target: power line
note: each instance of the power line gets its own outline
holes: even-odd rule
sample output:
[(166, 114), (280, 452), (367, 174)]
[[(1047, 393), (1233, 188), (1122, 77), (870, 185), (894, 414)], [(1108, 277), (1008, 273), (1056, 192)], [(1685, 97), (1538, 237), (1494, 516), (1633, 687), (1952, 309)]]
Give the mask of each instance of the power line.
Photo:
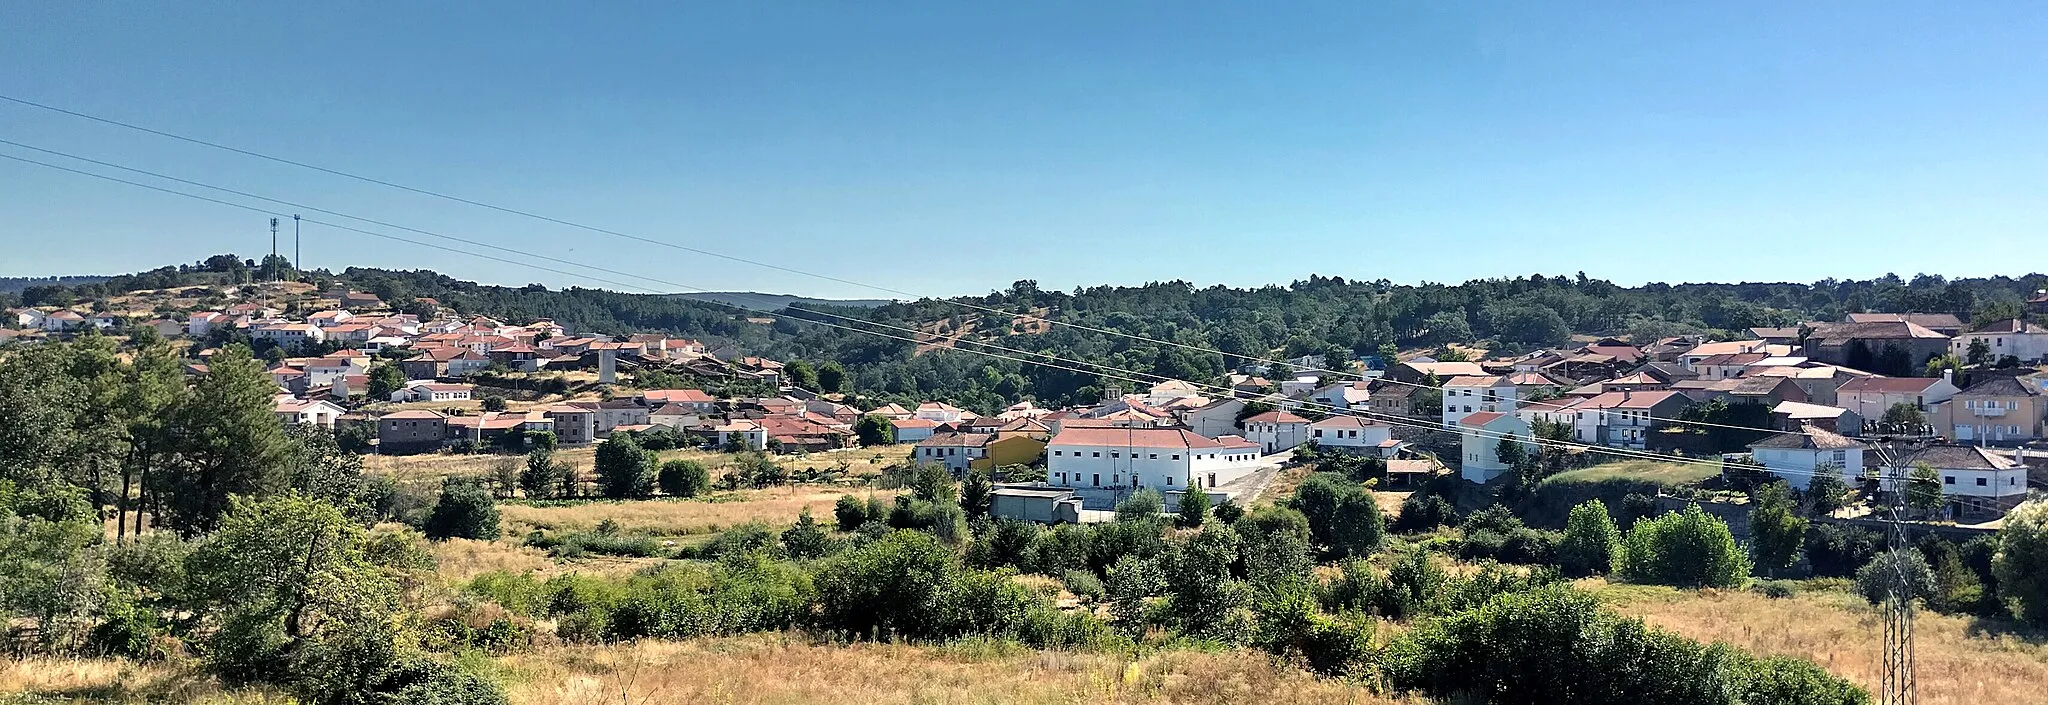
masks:
[[(1019, 314), (963, 301), (922, 295), (915, 293), (627, 233), (403, 184), (245, 149), (5, 95), (0, 95), (1, 100), (207, 147), (377, 185), (583, 230), (751, 265), (918, 299), (925, 299), (984, 312), (1014, 316), (1030, 320), (1210, 354), (1241, 358), (1270, 365), (1286, 364), (1279, 360), (1227, 353), (1219, 350), (1072, 322), (1052, 320), (1031, 314)], [(1699, 426), (1773, 433), (1815, 434), (1797, 430), (1786, 431), (1661, 417), (1645, 416), (1649, 419)], [(1368, 380), (1366, 376), (1346, 371), (1309, 368), (1306, 371)], [(1531, 400), (1525, 403), (1532, 406), (1548, 406), (1556, 410), (1567, 410), (1572, 404)], [(1436, 389), (1428, 385), (1387, 378), (1383, 382), (1421, 388)], [(52, 153), (60, 153), (14, 142), (6, 143)]]
[[(1468, 433), (1483, 438), (1545, 443), (1579, 451), (1640, 460), (1722, 467), (1718, 461), (1574, 442), (1544, 441), (1511, 434), (1400, 417), (1309, 401), (1300, 402), (1306, 407), (1321, 407), (1333, 415), (1365, 419), (1392, 426), (1461, 434)], [(284, 201), (95, 160), (84, 161), (266, 201), (297, 206), (353, 220), (369, 222), (508, 253), (687, 289), (704, 290), (690, 285), (478, 242), (474, 240), (400, 226), (329, 210)], [(1168, 381), (1172, 378), (1042, 353), (1015, 349), (956, 337), (953, 341), (1029, 356), (1017, 357), (970, 349), (964, 352), (1143, 384)], [(329, 222), (306, 219), (312, 223), (381, 238), (576, 277), (583, 277), (612, 285), (659, 294), (664, 292), (643, 286), (452, 248)], [(275, 213), (261, 208), (1, 153), (0, 156), (16, 161), (260, 213)], [(809, 323), (920, 344), (931, 342), (917, 337), (904, 337), (856, 327), (798, 318)], [(922, 331), (853, 318), (827, 312), (794, 309), (801, 312), (842, 319), (851, 322), (923, 335)], [(1195, 386), (1222, 392), (1226, 396), (1235, 396), (1234, 391), (1220, 386), (1189, 383)], [(1098, 368), (1091, 370), (1052, 364), (1052, 360)], [(773, 313), (774, 307), (736, 307), (740, 309)], [(1772, 470), (1786, 475), (1814, 475), (1818, 473), (1797, 471)], [(64, 153), (30, 147), (49, 153), (70, 157)]]

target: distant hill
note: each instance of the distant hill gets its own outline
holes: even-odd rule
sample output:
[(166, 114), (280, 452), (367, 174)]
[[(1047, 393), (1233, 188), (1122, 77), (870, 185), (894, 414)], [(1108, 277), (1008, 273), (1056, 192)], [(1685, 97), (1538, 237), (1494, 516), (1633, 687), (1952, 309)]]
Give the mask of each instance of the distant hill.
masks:
[(108, 275), (76, 275), (70, 276), (36, 277), (0, 277), (0, 292), (17, 293), (31, 286), (39, 286), (58, 285), (74, 287), (105, 282), (113, 277)]
[(779, 310), (789, 305), (858, 308), (875, 308), (887, 305), (893, 301), (882, 299), (865, 299), (843, 300), (821, 299), (782, 294), (771, 294), (752, 292), (701, 292), (673, 294), (674, 297), (757, 310)]

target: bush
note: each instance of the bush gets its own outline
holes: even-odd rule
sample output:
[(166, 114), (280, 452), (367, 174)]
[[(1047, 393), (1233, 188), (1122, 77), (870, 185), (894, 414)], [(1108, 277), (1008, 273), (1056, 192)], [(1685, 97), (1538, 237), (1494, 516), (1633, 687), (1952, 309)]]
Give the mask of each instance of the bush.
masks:
[(554, 557), (571, 558), (591, 554), (633, 557), (663, 557), (671, 552), (653, 539), (645, 536), (627, 536), (594, 532), (546, 532), (537, 530), (528, 534), (524, 541), (524, 545), (548, 551)]
[(474, 482), (457, 481), (451, 478), (444, 486), (442, 495), (422, 527), (422, 532), (429, 538), (439, 540), (458, 538), (481, 540), (492, 540), (499, 537), (499, 511), (490, 492)]
[(660, 466), (657, 477), (657, 484), (664, 494), (674, 497), (696, 497), (710, 488), (710, 477), (707, 469), (702, 463), (685, 459), (675, 459), (665, 462)]
[(1218, 503), (1212, 508), (1211, 513), (1220, 521), (1227, 523), (1234, 523), (1246, 513), (1242, 506), (1236, 503), (1234, 498), (1227, 497), (1223, 501)]
[(1441, 526), (1457, 526), (1459, 521), (1458, 514), (1454, 506), (1440, 496), (1417, 492), (1403, 500), (1399, 514), (1392, 527), (1395, 532), (1408, 533), (1429, 531)]
[(1374, 629), (1372, 620), (1355, 615), (1332, 617), (1317, 612), (1317, 602), (1305, 588), (1295, 586), (1268, 594), (1253, 605), (1256, 626), (1252, 639), (1255, 644), (1274, 655), (1300, 662), (1310, 670), (1323, 675), (1342, 676), (1366, 670), (1372, 662)]
[(1290, 502), (1291, 507), (1301, 512), (1307, 518), (1312, 542), (1322, 548), (1327, 556), (1334, 559), (1367, 555), (1378, 548), (1384, 537), (1384, 520), (1372, 496), (1360, 485), (1334, 473), (1315, 473), (1304, 481)]
[(1090, 571), (1069, 569), (1062, 574), (1062, 582), (1067, 591), (1079, 597), (1092, 601), (1100, 601), (1106, 594), (1106, 589), (1101, 579)]
[(945, 594), (958, 573), (952, 550), (940, 544), (934, 537), (920, 532), (897, 531), (870, 543), (841, 553), (818, 568), (819, 625), (855, 636), (877, 638), (894, 635), (913, 637), (941, 635), (949, 623), (942, 611)]
[(1808, 527), (1804, 541), (1804, 551), (1813, 575), (1819, 577), (1850, 577), (1883, 550), (1885, 542), (1878, 532), (1858, 527), (1825, 523), (1814, 523)]
[(1164, 499), (1158, 491), (1150, 488), (1144, 488), (1135, 492), (1117, 504), (1115, 508), (1116, 521), (1123, 522), (1157, 520), (1164, 511)]
[(1857, 592), (1872, 604), (1880, 604), (1887, 600), (1896, 581), (1903, 575), (1911, 598), (1931, 599), (1935, 594), (1933, 573), (1922, 555), (1916, 551), (1893, 552), (1885, 551), (1880, 553), (1867, 564), (1857, 571), (1855, 580)]
[(642, 498), (651, 496), (657, 476), (653, 453), (642, 448), (630, 433), (620, 433), (612, 436), (599, 445), (596, 453), (595, 468), (603, 495), (613, 499)]
[(775, 548), (779, 543), (780, 535), (763, 522), (753, 521), (732, 526), (719, 534), (700, 548), (699, 556), (706, 559), (716, 559), (731, 555), (754, 553)]
[(1393, 640), (1382, 653), (1382, 671), (1392, 686), (1444, 698), (1473, 693), (1485, 693), (1491, 702), (1518, 703), (1772, 703), (1780, 705), (1839, 705), (1868, 702), (1868, 694), (1815, 668), (1784, 659), (1756, 659), (1722, 645), (1705, 645), (1605, 612), (1591, 595), (1560, 585), (1496, 596), (1477, 608), (1420, 624)]
[(832, 550), (832, 541), (823, 528), (814, 519), (807, 506), (801, 513), (796, 523), (781, 534), (781, 542), (786, 553), (793, 558), (805, 559), (822, 557)]
[(1206, 521), (1210, 506), (1209, 496), (1203, 491), (1192, 488), (1183, 492), (1181, 496), (1176, 523), (1183, 528), (1198, 528)]
[(2037, 626), (2048, 626), (2048, 503), (2033, 501), (2021, 505), (2008, 514), (1998, 535), (1998, 545), (1992, 565), (1998, 595), (2013, 607), (2017, 616), (2027, 623)]
[(867, 503), (851, 495), (843, 495), (835, 501), (834, 512), (835, 523), (840, 531), (847, 532), (853, 531), (863, 524), (870, 520), (867, 511)]
[(1753, 591), (1766, 597), (1774, 599), (1782, 599), (1794, 596), (1797, 592), (1796, 585), (1792, 582), (1780, 580), (1766, 580), (1755, 583), (1752, 587)]
[(1682, 512), (1638, 521), (1624, 543), (1620, 574), (1632, 582), (1694, 588), (1703, 587), (1733, 587), (1741, 584), (1748, 577), (1750, 565), (1745, 553), (1734, 540), (1726, 524), (1695, 505)]
[(1558, 545), (1556, 553), (1559, 568), (1567, 576), (1576, 578), (1604, 574), (1612, 570), (1615, 557), (1621, 546), (1620, 534), (1604, 504), (1598, 500), (1589, 500), (1572, 509), (1565, 532)]

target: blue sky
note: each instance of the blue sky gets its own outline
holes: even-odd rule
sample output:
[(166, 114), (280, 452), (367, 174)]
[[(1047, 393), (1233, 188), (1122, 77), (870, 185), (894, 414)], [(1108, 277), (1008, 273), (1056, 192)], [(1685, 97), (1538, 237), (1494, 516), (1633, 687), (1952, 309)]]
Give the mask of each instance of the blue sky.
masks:
[[(2039, 271), (2048, 220), (2048, 4), (2035, 2), (1419, 3), (883, 3), (648, 3), (591, 7), (529, 3), (8, 3), (0, 4), (0, 93), (636, 234), (922, 294), (979, 293), (1028, 277), (1052, 287), (1174, 279), (1248, 286), (1320, 275), (1411, 281), (1579, 271), (1620, 281), (1807, 280), (1927, 271), (1956, 276)], [(853, 297), (875, 291), (594, 235), (0, 103), (0, 137), (421, 228), (699, 286)], [(262, 216), (0, 160), (0, 276), (126, 272), (228, 251), (257, 256), (269, 246)], [(571, 285), (590, 281), (309, 226), (308, 266), (422, 267), (489, 283)]]

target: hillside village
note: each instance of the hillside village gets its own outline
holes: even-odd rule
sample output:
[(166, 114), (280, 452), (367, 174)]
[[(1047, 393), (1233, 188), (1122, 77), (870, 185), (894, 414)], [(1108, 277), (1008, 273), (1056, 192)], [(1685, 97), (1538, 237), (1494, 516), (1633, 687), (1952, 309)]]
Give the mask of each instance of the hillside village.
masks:
[[(1612, 460), (1593, 448), (1716, 459), (1774, 474), (1803, 489), (1816, 472), (1833, 472), (1854, 487), (1886, 469), (1868, 439), (1881, 435), (1922, 441), (1906, 464), (1926, 463), (1939, 475), (1945, 518), (1981, 523), (2018, 504), (2048, 467), (2043, 424), (2048, 415), (2048, 328), (2022, 317), (1969, 327), (1952, 314), (1849, 313), (1845, 320), (1748, 329), (1748, 339), (1667, 338), (1637, 342), (1610, 337), (1503, 358), (1451, 346), (1347, 362), (1331, 371), (1320, 356), (1248, 362), (1220, 380), (1109, 381), (1096, 403), (1044, 409), (1027, 399), (985, 415), (938, 401), (861, 408), (842, 380), (791, 380), (783, 363), (660, 333), (591, 337), (549, 320), (509, 322), (447, 308), (425, 297), (395, 307), (372, 293), (277, 283), (182, 293), (171, 307), (92, 312), (83, 306), (10, 309), (0, 340), (24, 343), (93, 331), (188, 340), (189, 373), (204, 373), (208, 357), (226, 341), (249, 342), (270, 359), (279, 420), (331, 428), (378, 454), (524, 452), (537, 433), (569, 446), (600, 443), (620, 433), (663, 437), (663, 445), (789, 454), (825, 452), (867, 444), (911, 444), (910, 461), (941, 464), (956, 473), (1018, 467), (996, 491), (996, 515), (1048, 521), (1093, 521), (1138, 489), (1158, 490), (1173, 509), (1187, 492), (1204, 492), (1212, 502), (1255, 497), (1301, 446), (1373, 459), (1389, 487), (1418, 486), (1445, 474), (1484, 488), (1515, 472), (1501, 440), (1546, 441), (1586, 464)], [(2048, 314), (2048, 293), (2030, 300), (2031, 314)], [(199, 297), (233, 304), (191, 311)], [(296, 313), (287, 313), (272, 297), (287, 295)]]

